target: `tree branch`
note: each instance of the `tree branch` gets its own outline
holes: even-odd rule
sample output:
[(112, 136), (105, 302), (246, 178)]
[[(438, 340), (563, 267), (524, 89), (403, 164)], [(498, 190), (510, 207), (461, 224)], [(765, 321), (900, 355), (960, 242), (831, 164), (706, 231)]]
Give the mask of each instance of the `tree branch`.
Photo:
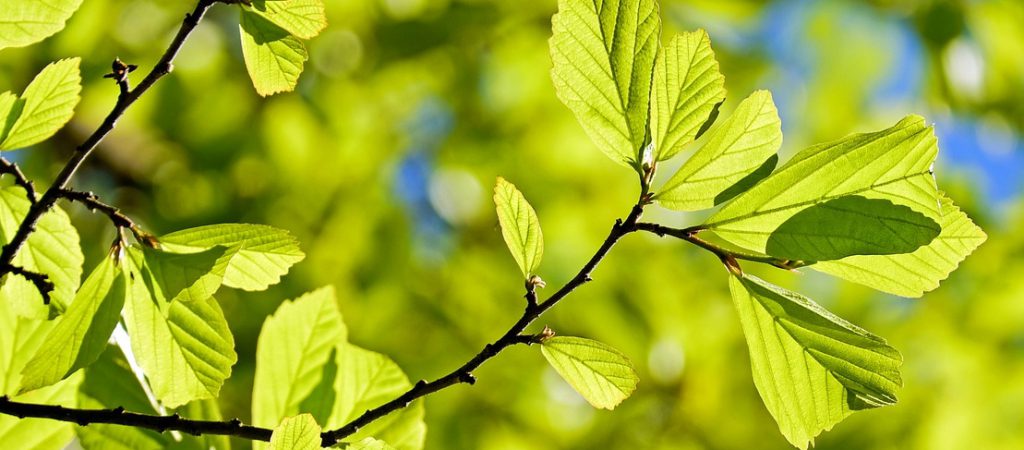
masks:
[(782, 259), (769, 256), (727, 249), (718, 245), (700, 238), (697, 234), (703, 229), (695, 227), (681, 229), (669, 227), (654, 223), (644, 223), (636, 223), (636, 230), (646, 231), (662, 237), (671, 236), (691, 243), (711, 252), (720, 258), (730, 269), (738, 269), (735, 260), (745, 260), (767, 264), (787, 270), (791, 270), (808, 265), (803, 261)]
[(60, 197), (74, 202), (78, 202), (82, 204), (92, 211), (99, 211), (107, 216), (114, 226), (119, 229), (126, 229), (130, 230), (139, 242), (153, 247), (155, 243), (155, 238), (150, 234), (144, 231), (131, 219), (120, 211), (118, 208), (103, 202), (92, 192), (77, 191), (70, 189), (61, 189), (59, 193)]
[(0, 253), (0, 276), (11, 272), (14, 258), (35, 228), (41, 216), (51, 209), (62, 194), (81, 165), (114, 127), (117, 121), (131, 105), (161, 78), (172, 71), (172, 63), (187, 38), (195, 28), (210, 7), (223, 0), (199, 0), (193, 11), (186, 15), (176, 35), (165, 52), (152, 69), (134, 89), (128, 89), (127, 75), (131, 67), (123, 64), (124, 72), (118, 75), (118, 60), (114, 63), (115, 80), (120, 88), (120, 93), (114, 106), (100, 125), (75, 151), (51, 185), (37, 202), (33, 203), (10, 242), (5, 245)]
[(7, 396), (1, 396), (0, 401), (0, 412), (22, 418), (30, 417), (37, 418), (45, 418), (74, 423), (83, 426), (91, 424), (112, 424), (151, 429), (161, 433), (172, 430), (197, 435), (206, 434), (229, 435), (254, 440), (269, 441), (272, 433), (270, 429), (244, 425), (237, 419), (226, 421), (209, 421), (185, 419), (176, 414), (168, 416), (151, 415), (128, 412), (122, 408), (108, 409), (78, 409), (49, 405), (23, 403), (10, 400)]
[(13, 176), (15, 180), (15, 184), (22, 187), (26, 192), (26, 196), (30, 202), (30, 203), (35, 204), (37, 200), (33, 182), (27, 178), (17, 165), (17, 164), (10, 162), (5, 158), (0, 157), (0, 174), (9, 174)]
[(514, 345), (536, 343), (542, 336), (551, 335), (549, 328), (537, 335), (526, 335), (522, 334), (529, 325), (545, 312), (550, 309), (580, 286), (592, 280), (591, 273), (605, 257), (616, 242), (629, 233), (637, 230), (636, 225), (643, 212), (643, 208), (647, 201), (646, 195), (641, 194), (641, 198), (624, 220), (617, 220), (603, 243), (591, 258), (574, 277), (542, 303), (530, 299), (531, 291), (528, 287), (527, 305), (521, 317), (495, 342), (485, 345), (482, 350), (462, 366), (444, 376), (429, 382), (422, 380), (400, 396), (384, 404), (369, 410), (357, 418), (337, 429), (326, 431), (321, 434), (322, 446), (327, 447), (332, 446), (342, 439), (355, 433), (363, 427), (397, 410), (407, 407), (412, 401), (454, 385), (462, 383), (475, 384), (475, 378), (472, 373), (475, 369), (507, 348)]

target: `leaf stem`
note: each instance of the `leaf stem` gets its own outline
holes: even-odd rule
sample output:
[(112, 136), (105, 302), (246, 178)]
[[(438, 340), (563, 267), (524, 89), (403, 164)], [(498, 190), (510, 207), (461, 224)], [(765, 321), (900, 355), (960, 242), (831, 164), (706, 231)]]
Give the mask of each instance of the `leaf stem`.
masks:
[(683, 240), (709, 251), (719, 257), (727, 267), (732, 271), (740, 269), (735, 260), (744, 260), (767, 264), (783, 269), (790, 270), (807, 265), (804, 261), (782, 259), (770, 256), (728, 249), (699, 237), (698, 233), (704, 229), (699, 227), (691, 227), (682, 229), (669, 227), (654, 223), (636, 223), (636, 230), (646, 231), (662, 237), (669, 236)]

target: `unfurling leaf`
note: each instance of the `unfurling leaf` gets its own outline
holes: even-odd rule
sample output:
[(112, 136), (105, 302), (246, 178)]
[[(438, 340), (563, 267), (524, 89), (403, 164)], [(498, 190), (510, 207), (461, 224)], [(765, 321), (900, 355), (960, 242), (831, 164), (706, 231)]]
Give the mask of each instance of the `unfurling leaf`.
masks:
[(752, 276), (730, 276), (729, 285), (750, 353), (754, 382), (767, 408), (778, 424), (783, 435), (796, 447), (806, 449), (815, 437), (856, 411), (894, 404), (896, 400), (896, 391), (902, 384), (899, 372), (902, 358), (898, 351), (887, 345), (884, 340), (846, 321), (799, 294), (779, 288)]
[(250, 224), (216, 224), (182, 230), (160, 237), (159, 242), (165, 250), (181, 253), (188, 253), (204, 251), (216, 246), (239, 247), (239, 251), (229, 262), (223, 275), (223, 285), (250, 291), (262, 290), (280, 281), (281, 276), (287, 273), (291, 266), (302, 260), (305, 256), (301, 250), (297, 240), (287, 231), (264, 225)]
[(0, 94), (0, 150), (11, 150), (23, 148), (40, 142), (52, 136), (69, 121), (80, 98), (81, 80), (79, 69), (80, 59), (76, 57), (57, 61), (45, 67), (26, 88), (20, 98), (14, 99), (11, 93)]
[(304, 63), (309, 57), (302, 41), (268, 20), (250, 11), (242, 10), (240, 21), (242, 52), (249, 75), (258, 94), (265, 97), (280, 92), (293, 91), (304, 68)]
[[(931, 127), (925, 126), (923, 118), (911, 115), (888, 129), (873, 133), (857, 134), (835, 141), (811, 147), (798, 153), (789, 162), (746, 192), (733, 199), (705, 222), (705, 227), (724, 239), (745, 249), (765, 253), (774, 231), (803, 210), (817, 206), (845, 196), (859, 196), (866, 199), (891, 201), (893, 208), (882, 208), (882, 202), (873, 202), (860, 223), (873, 223), (877, 229), (890, 225), (906, 212), (911, 211), (937, 223), (941, 217), (937, 189), (930, 169), (937, 152), (936, 141)], [(876, 241), (869, 246), (839, 244), (843, 241), (848, 243), (861, 237), (858, 230), (836, 227), (824, 222), (818, 229), (819, 235), (805, 237), (802, 251), (823, 256), (820, 260), (858, 254), (862, 252), (889, 253), (912, 250), (910, 245), (893, 240), (884, 243)], [(914, 223), (933, 230), (926, 222), (915, 217)], [(792, 249), (792, 245), (776, 245), (773, 250)], [(806, 224), (800, 224), (796, 229), (806, 229)], [(882, 243), (884, 249), (872, 248)], [(854, 213), (847, 212), (838, 214), (846, 216)], [(770, 255), (783, 258), (787, 255)]]
[(612, 410), (635, 390), (639, 378), (626, 356), (611, 347), (597, 341), (576, 337), (555, 336), (545, 341), (541, 347), (542, 353), (552, 367), (579, 393), (594, 407)]
[(269, 446), (269, 450), (317, 450), (321, 448), (321, 437), (320, 439), (321, 428), (310, 414), (300, 414), (300, 415), (284, 419), (273, 431)]
[(499, 222), (504, 240), (526, 279), (529, 279), (536, 271), (540, 264), (543, 254), (543, 235), (537, 216), (533, 208), (527, 201), (523, 195), (514, 185), (499, 177), (496, 184), (494, 196)]
[(639, 155), (645, 140), (650, 96), (651, 78), (660, 37), (660, 19), (656, 2), (652, 0), (609, 0), (598, 2), (571, 0), (558, 0), (558, 12), (552, 19), (552, 36), (549, 43), (553, 62), (552, 79), (559, 99), (572, 111), (591, 139), (600, 149), (617, 162), (638, 168)]
[(83, 368), (95, 361), (103, 351), (118, 321), (125, 298), (125, 284), (119, 264), (120, 254), (108, 255), (88, 277), (63, 315), (58, 318), (56, 323), (33, 358), (24, 369), (21, 390), (25, 392), (56, 383), (76, 370)]
[(986, 240), (986, 234), (945, 195), (940, 195), (942, 215), (938, 222), (942, 231), (929, 243), (910, 253), (889, 255), (874, 255), (852, 256), (834, 261), (825, 261), (809, 266), (815, 270), (826, 273), (882, 291), (906, 297), (920, 297), (923, 293), (934, 289), (971, 253)]
[(719, 66), (712, 49), (708, 35), (704, 29), (676, 35), (665, 48), (660, 50), (654, 70), (650, 110), (650, 127), (655, 150), (656, 159), (660, 161), (669, 159), (694, 140), (699, 130), (709, 119), (715, 109), (725, 98), (724, 78), (719, 71)]
[(3, 0), (0, 5), (0, 50), (10, 47), (23, 47), (42, 40), (56, 33), (64, 28), (66, 22), (79, 7), (83, 0)]
[(656, 197), (657, 202), (668, 208), (687, 211), (713, 208), (722, 193), (762, 167), (768, 159), (778, 151), (783, 139), (780, 120), (771, 95), (768, 91), (756, 91), (741, 103), (729, 118), (712, 127), (703, 146), (695, 152), (665, 184)]

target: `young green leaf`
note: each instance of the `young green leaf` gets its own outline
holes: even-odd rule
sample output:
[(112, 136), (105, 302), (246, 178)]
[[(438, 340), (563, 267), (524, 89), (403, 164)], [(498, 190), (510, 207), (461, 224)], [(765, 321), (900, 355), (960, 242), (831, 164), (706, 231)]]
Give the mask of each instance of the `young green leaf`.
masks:
[(702, 29), (696, 31), (676, 35), (664, 49), (660, 49), (654, 70), (650, 110), (650, 126), (656, 160), (660, 161), (669, 159), (694, 140), (698, 131), (709, 118), (716, 105), (725, 100), (724, 78), (719, 71), (719, 65), (712, 50), (708, 33)]
[[(60, 207), (55, 206), (51, 211), (43, 214), (36, 226), (36, 231), (32, 233), (12, 263), (29, 271), (45, 274), (54, 285), (54, 290), (50, 294), (51, 306), (61, 312), (71, 301), (79, 285), (84, 258), (79, 243), (79, 236), (67, 215)], [(44, 318), (47, 310), (41, 307), (43, 300), (34, 284), (20, 276), (8, 275), (0, 288), (0, 302), (13, 304), (20, 315), (41, 314)], [(9, 242), (16, 232), (22, 220), (27, 214), (31, 205), (20, 186), (0, 187), (0, 241)]]
[(148, 272), (143, 264), (144, 260), (138, 249), (129, 248), (129, 257), (123, 261), (127, 286), (124, 318), (130, 335), (132, 352), (145, 373), (155, 395), (165, 406), (176, 407), (197, 399), (216, 398), (223, 383), (230, 375), (232, 366), (237, 360), (233, 338), (222, 311), (214, 298), (186, 302), (169, 300), (175, 294), (163, 292), (160, 284), (147, 282), (144, 273)]
[(298, 241), (287, 231), (264, 225), (246, 224), (218, 224), (197, 227), (171, 233), (159, 238), (162, 248), (172, 252), (187, 253), (203, 251), (219, 245), (228, 247), (241, 246), (238, 254), (230, 260), (223, 277), (223, 285), (250, 291), (262, 290), (280, 281), (280, 277), (287, 273), (291, 266), (302, 260), (305, 256), (301, 250)]
[(0, 5), (0, 50), (10, 47), (23, 47), (42, 40), (56, 33), (64, 28), (66, 22), (79, 7), (83, 0), (3, 0)]
[(552, 17), (552, 36), (549, 43), (553, 62), (552, 77), (558, 97), (574, 114), (593, 142), (614, 161), (636, 167), (640, 152), (645, 140), (652, 73), (660, 38), (660, 19), (656, 2), (652, 0), (608, 0), (601, 2), (570, 0), (558, 0), (558, 13)]
[(768, 410), (789, 442), (804, 450), (820, 432), (827, 430), (855, 411), (888, 405), (896, 403), (896, 391), (902, 384), (899, 372), (902, 358), (898, 351), (887, 345), (884, 340), (834, 315), (806, 297), (770, 284), (752, 276), (730, 277), (729, 286), (749, 349), (754, 382)]
[[(5, 449), (60, 450), (67, 448), (74, 437), (73, 426), (70, 422), (55, 422), (48, 419), (21, 418), (3, 413), (0, 417), (0, 448)], [(70, 407), (76, 407), (75, 400), (77, 391), (82, 379), (81, 374), (76, 374), (56, 384), (21, 395), (11, 399), (18, 402), (40, 404), (55, 404)]]
[(269, 450), (319, 450), (321, 441), (320, 436), (321, 428), (310, 414), (301, 414), (294, 417), (290, 417), (283, 420), (273, 431), (269, 446)]
[(56, 325), (48, 334), (43, 344), (23, 371), (22, 392), (29, 391), (56, 383), (76, 370), (88, 366), (102, 353), (119, 318), (125, 297), (125, 283), (118, 266), (120, 255), (108, 255), (87, 278), (64, 314), (57, 319)]
[(247, 10), (251, 11), (295, 36), (302, 39), (310, 39), (316, 36), (326, 27), (327, 23), (323, 0), (253, 0), (250, 7), (243, 7)]
[(280, 27), (252, 12), (241, 10), (240, 31), (243, 56), (249, 75), (258, 94), (265, 97), (280, 92), (292, 91), (296, 85), (308, 56), (303, 42)]
[(354, 443), (348, 447), (348, 450), (395, 450), (395, 448), (382, 441), (369, 437), (358, 442)]
[[(798, 153), (789, 162), (746, 192), (736, 197), (705, 222), (705, 226), (727, 241), (746, 249), (764, 253), (772, 232), (789, 219), (801, 211), (843, 196), (857, 195), (869, 199), (882, 199), (908, 208), (936, 222), (941, 216), (935, 183), (930, 168), (937, 153), (936, 140), (931, 127), (925, 126), (924, 119), (918, 116), (909, 116), (892, 127), (878, 132), (852, 135), (839, 140), (811, 147)], [(854, 239), (858, 236), (839, 236), (842, 231), (821, 226), (821, 236), (807, 236), (815, 242), (807, 245), (826, 248), (839, 238)], [(885, 216), (872, 216), (867, 219), (885, 221)]]
[(145, 260), (144, 281), (154, 285), (152, 292), (168, 296), (162, 300), (170, 302), (179, 301), (190, 302), (204, 300), (213, 296), (220, 287), (228, 265), (241, 247), (237, 244), (230, 248), (218, 246), (198, 253), (174, 253), (143, 247), (142, 253)]
[(971, 253), (986, 240), (986, 234), (944, 194), (940, 198), (943, 215), (939, 222), (941, 230), (938, 236), (927, 245), (921, 247), (911, 253), (892, 255), (875, 255), (853, 256), (834, 261), (824, 261), (810, 266), (812, 269), (865, 285), (875, 289), (907, 297), (920, 297), (923, 293), (934, 289)]
[(534, 210), (522, 194), (514, 185), (499, 177), (495, 187), (494, 200), (503, 238), (526, 279), (535, 274), (543, 255), (543, 237), (538, 218)]
[(45, 67), (26, 88), (21, 96), (7, 112), (3, 125), (3, 133), (0, 137), (0, 150), (12, 150), (27, 147), (51, 137), (71, 119), (75, 107), (80, 100), (81, 80), (79, 69), (80, 59), (76, 57), (57, 61)]
[(761, 167), (765, 161), (777, 152), (782, 142), (781, 122), (769, 91), (756, 91), (743, 101), (728, 119), (711, 128), (706, 142), (666, 183), (656, 197), (659, 204), (672, 209), (687, 211), (711, 208), (722, 193)]
[(257, 342), (255, 374), (252, 405), (252, 422), (258, 426), (272, 426), (285, 417), (297, 414), (301, 403), (308, 398), (321, 381), (324, 368), (336, 345), (346, 341), (347, 332), (338, 309), (334, 289), (329, 286), (304, 295), (292, 301), (286, 301), (264, 323)]
[(555, 336), (545, 341), (541, 347), (541, 352), (553, 368), (579, 393), (594, 407), (611, 410), (631, 395), (640, 379), (626, 356), (611, 347), (597, 341), (576, 337)]
[(18, 394), (21, 386), (22, 372), (26, 367), (28, 362), (36, 353), (54, 324), (43, 317), (27, 317), (19, 313), (18, 308), (6, 298), (2, 298), (0, 302), (0, 395), (11, 396)]
[[(335, 383), (336, 399), (330, 419), (325, 424), (326, 428), (331, 429), (339, 427), (356, 418), (367, 410), (378, 406), (406, 392), (412, 385), (399, 367), (386, 356), (346, 343), (338, 346), (337, 353), (338, 374)], [(399, 450), (419, 450), (423, 448), (426, 429), (423, 405), (420, 400), (407, 407), (373, 422), (347, 438), (344, 442), (358, 442), (370, 436), (386, 441)]]

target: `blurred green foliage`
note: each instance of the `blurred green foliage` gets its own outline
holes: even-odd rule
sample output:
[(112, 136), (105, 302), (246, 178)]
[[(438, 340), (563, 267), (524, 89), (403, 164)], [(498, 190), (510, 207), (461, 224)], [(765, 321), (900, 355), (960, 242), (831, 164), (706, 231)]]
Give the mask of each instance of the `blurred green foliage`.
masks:
[[(248, 421), (257, 334), (267, 315), (282, 301), (322, 285), (335, 284), (352, 343), (391, 355), (412, 379), (433, 378), (464, 362), (517, 318), (523, 303), (521, 276), (503, 246), (489, 193), (497, 175), (516, 183), (537, 210), (547, 243), (541, 274), (551, 287), (567, 281), (597, 247), (616, 217), (624, 216), (636, 195), (635, 176), (601, 155), (553, 93), (547, 42), (555, 3), (472, 0), (328, 0), (328, 29), (309, 43), (310, 59), (296, 92), (263, 99), (255, 95), (243, 65), (234, 10), (218, 6), (188, 41), (172, 74), (129, 111), (76, 180), (75, 187), (95, 191), (157, 234), (220, 221), (266, 223), (296, 233), (308, 255), (282, 283), (260, 294), (225, 289), (219, 296), (236, 341), (239, 360), (221, 394), (223, 415)], [(636, 234), (625, 239), (595, 273), (595, 280), (541, 320), (562, 334), (596, 338), (625, 352), (639, 369), (641, 381), (635, 394), (613, 412), (594, 410), (557, 377), (534, 348), (513, 348), (479, 370), (475, 387), (455, 387), (427, 398), (428, 449), (628, 448), (669, 449), (788, 448), (752, 385), (745, 344), (728, 295), (725, 272), (714, 257), (674, 240)], [(754, 88), (773, 88), (785, 129), (784, 156), (812, 143), (884, 126), (909, 113), (920, 113), (939, 123), (941, 152), (953, 151), (941, 136), (949, 117), (975, 118), (1018, 143), (1024, 124), (1024, 4), (1015, 0), (964, 1), (776, 2), (706, 0), (663, 2), (664, 33), (706, 27), (726, 78), (728, 112)], [(759, 277), (799, 290), (845, 318), (889, 339), (906, 357), (899, 404), (855, 415), (818, 439), (817, 448), (938, 449), (1024, 448), (1024, 236), (1016, 232), (1024, 222), (1018, 177), (1013, 197), (995, 202), (983, 195), (986, 172), (969, 169), (974, 154), (961, 152), (963, 164), (941, 164), (940, 181), (991, 237), (937, 290), (916, 301), (892, 297), (815, 273), (752, 269)], [(88, 0), (60, 33), (38, 45), (0, 51), (0, 88), (23, 87), (45, 63), (82, 55), (83, 99), (70, 126), (45, 144), (12, 155), (43, 185), (113, 105), (117, 87), (102, 78), (114, 56), (146, 68), (156, 60), (192, 1)], [(114, 234), (105, 218), (68, 204), (80, 232), (88, 266), (100, 260)], [(909, 58), (916, 62), (912, 89), (877, 90)], [(699, 216), (651, 208), (648, 218), (679, 226), (698, 223)], [(1019, 156), (1009, 160), (1009, 175), (1024, 173)], [(910, 33), (918, 46), (900, 48), (901, 33)], [(755, 40), (775, 34), (791, 37), (776, 44)], [(774, 44), (800, 51), (780, 53)]]

